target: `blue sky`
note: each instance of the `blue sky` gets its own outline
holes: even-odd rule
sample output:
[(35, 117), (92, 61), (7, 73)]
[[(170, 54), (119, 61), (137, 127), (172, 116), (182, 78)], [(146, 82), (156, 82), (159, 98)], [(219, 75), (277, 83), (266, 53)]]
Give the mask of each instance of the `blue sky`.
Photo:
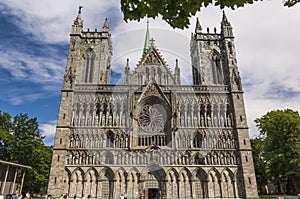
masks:
[[(28, 113), (30, 117), (38, 117), (41, 133), (46, 136), (45, 144), (53, 144), (60, 97), (60, 91), (66, 63), (70, 30), (77, 13), (79, 5), (83, 5), (82, 16), (84, 23), (84, 29), (101, 30), (104, 20), (108, 18), (113, 41), (112, 80), (116, 84), (123, 73), (127, 58), (130, 58), (130, 66), (132, 70), (140, 59), (146, 27), (146, 21), (124, 23), (119, 3), (101, 0), (91, 0), (87, 1), (71, 0), (60, 1), (56, 0), (26, 0), (22, 1), (14, 0), (5, 0), (0, 3), (0, 110), (8, 112), (13, 116), (20, 113)], [(280, 0), (265, 1), (233, 11), (225, 10), (234, 30), (238, 64), (242, 78), (250, 135), (254, 136), (258, 134), (253, 120), (271, 110), (289, 108), (300, 111), (300, 74), (299, 70), (300, 34), (300, 5), (290, 8), (284, 8)], [(191, 83), (191, 76), (189, 52), (189, 44), (190, 34), (194, 31), (195, 17), (193, 17), (189, 28), (185, 30), (174, 30), (159, 18), (155, 20), (150, 19), (150, 34), (156, 41), (156, 45), (172, 70), (175, 65), (175, 59), (179, 60), (184, 83)], [(209, 26), (212, 31), (214, 26), (220, 31), (221, 10), (211, 6), (196, 14), (204, 30)]]

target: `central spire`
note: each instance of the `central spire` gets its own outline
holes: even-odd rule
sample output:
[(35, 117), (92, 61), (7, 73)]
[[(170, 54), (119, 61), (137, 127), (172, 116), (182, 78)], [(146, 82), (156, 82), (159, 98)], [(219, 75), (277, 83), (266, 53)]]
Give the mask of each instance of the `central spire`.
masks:
[(142, 57), (144, 57), (144, 56), (148, 50), (150, 46), (150, 39), (149, 26), (149, 22), (147, 18), (147, 27), (145, 39), (143, 52)]

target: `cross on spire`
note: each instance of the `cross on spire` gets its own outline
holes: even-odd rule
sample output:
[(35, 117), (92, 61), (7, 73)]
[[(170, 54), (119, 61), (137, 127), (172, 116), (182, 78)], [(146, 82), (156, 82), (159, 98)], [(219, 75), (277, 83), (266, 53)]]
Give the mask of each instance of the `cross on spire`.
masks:
[(151, 37), (150, 42), (151, 46), (154, 46), (154, 41), (156, 41), (152, 38)]

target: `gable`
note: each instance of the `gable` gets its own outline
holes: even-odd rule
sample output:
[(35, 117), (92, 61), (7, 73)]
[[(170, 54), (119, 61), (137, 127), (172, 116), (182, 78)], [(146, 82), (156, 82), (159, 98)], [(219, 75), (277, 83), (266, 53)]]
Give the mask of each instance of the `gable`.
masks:
[(169, 100), (167, 98), (161, 90), (157, 84), (151, 81), (152, 82), (149, 82), (146, 88), (143, 92), (141, 96), (140, 97), (137, 102), (138, 104), (142, 102), (145, 99), (151, 96), (155, 96), (159, 98), (169, 105), (170, 106)]

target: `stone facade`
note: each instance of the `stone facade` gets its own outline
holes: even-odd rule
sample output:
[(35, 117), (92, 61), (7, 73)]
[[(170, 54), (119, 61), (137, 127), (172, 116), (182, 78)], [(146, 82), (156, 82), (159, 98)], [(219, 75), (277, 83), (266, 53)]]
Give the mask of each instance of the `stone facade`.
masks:
[(149, 33), (147, 29), (144, 53), (138, 65), (131, 72), (128, 60), (125, 69), (123, 85), (110, 85), (110, 68), (112, 52), (111, 37), (106, 19), (101, 32), (93, 31), (83, 31), (83, 22), (79, 13), (72, 26), (68, 59), (64, 79), (53, 154), (48, 193), (54, 195), (66, 194), (70, 197), (84, 195), (104, 199), (118, 198), (125, 191), (129, 198), (139, 198), (142, 193), (146, 199), (159, 198), (170, 199), (229, 198), (258, 198), (256, 183), (244, 104), (242, 87), (237, 65), (232, 28), (224, 13), (221, 25), (221, 33), (203, 33), (199, 21), (197, 20), (195, 32), (191, 37), (191, 52), (193, 79), (193, 85), (181, 85), (179, 65), (177, 61), (173, 73), (169, 68), (155, 46), (153, 41), (148, 41)]

